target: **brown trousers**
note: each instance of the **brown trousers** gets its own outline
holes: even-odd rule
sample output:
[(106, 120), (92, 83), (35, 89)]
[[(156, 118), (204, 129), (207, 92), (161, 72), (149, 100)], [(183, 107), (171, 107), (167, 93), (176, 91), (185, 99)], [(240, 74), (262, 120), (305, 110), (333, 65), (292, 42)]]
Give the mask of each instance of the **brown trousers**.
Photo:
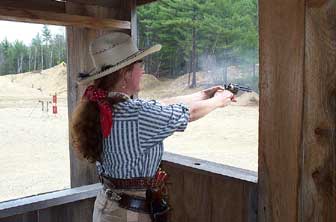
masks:
[[(148, 214), (144, 214), (135, 212), (128, 210), (119, 207), (117, 202), (113, 200), (109, 199), (103, 190), (101, 190), (98, 194), (94, 205), (93, 220), (93, 222), (151, 222), (150, 216)], [(139, 191), (135, 192), (127, 191), (129, 192), (125, 192), (125, 193), (133, 195), (141, 196), (145, 197), (145, 191)]]

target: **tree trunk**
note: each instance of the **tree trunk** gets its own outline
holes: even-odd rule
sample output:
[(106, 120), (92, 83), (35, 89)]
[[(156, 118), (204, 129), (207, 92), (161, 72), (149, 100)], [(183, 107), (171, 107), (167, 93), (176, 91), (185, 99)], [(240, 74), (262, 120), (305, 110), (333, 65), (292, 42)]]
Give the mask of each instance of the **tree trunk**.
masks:
[(188, 71), (188, 87), (191, 88), (191, 79), (192, 65), (192, 52), (190, 53), (191, 57), (190, 55), (190, 61), (189, 59), (190, 63), (188, 67), (189, 68)]
[(223, 70), (223, 84), (228, 84), (227, 68), (227, 66), (225, 63)]
[(253, 65), (252, 70), (253, 68), (253, 80), (255, 78), (256, 74), (255, 63), (251, 64)]
[(50, 67), (54, 66), (53, 65), (53, 47), (51, 47), (50, 61), (49, 66)]
[(31, 69), (31, 48), (32, 50), (31, 46), (29, 49), (29, 53), (28, 66), (28, 70), (30, 73)]
[(195, 25), (196, 15), (195, 8), (193, 8), (193, 16), (192, 21), (193, 19), (192, 34), (192, 81), (191, 88), (195, 88), (196, 86), (196, 29)]
[(20, 59), (20, 73), (23, 72), (23, 57), (24, 57), (22, 53), (21, 52)]
[(61, 52), (63, 48), (62, 46), (61, 48), (61, 43), (58, 39), (59, 48), (58, 46), (58, 63), (62, 62), (61, 61)]
[(41, 45), (41, 72), (43, 69), (43, 61), (44, 63), (43, 58), (43, 45)]
[(195, 88), (196, 86), (196, 29), (194, 26), (192, 29), (192, 81), (191, 88)]
[(16, 58), (17, 65), (16, 69), (16, 73), (19, 73), (19, 62), (20, 64), (19, 58)]
[(161, 63), (161, 61), (159, 61), (157, 67), (156, 71), (154, 75), (155, 75), (155, 77), (159, 78), (159, 71)]

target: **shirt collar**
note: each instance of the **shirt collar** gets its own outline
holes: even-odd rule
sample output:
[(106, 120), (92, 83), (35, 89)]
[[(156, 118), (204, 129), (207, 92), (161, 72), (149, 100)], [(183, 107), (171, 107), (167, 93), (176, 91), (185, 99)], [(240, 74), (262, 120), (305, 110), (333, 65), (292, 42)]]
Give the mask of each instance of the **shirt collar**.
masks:
[(128, 100), (129, 98), (130, 100), (130, 96), (124, 93), (120, 92), (115, 92), (111, 91), (113, 92), (109, 92), (108, 97), (120, 96), (123, 97), (123, 98)]

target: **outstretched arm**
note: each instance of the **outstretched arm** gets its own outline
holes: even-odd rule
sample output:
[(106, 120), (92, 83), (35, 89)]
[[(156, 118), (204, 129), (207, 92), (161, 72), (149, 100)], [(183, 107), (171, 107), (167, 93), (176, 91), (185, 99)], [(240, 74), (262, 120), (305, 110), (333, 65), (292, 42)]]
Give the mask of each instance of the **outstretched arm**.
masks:
[(216, 86), (208, 89), (203, 90), (192, 94), (181, 96), (167, 98), (160, 100), (161, 103), (166, 105), (182, 103), (188, 105), (186, 106), (190, 106), (193, 103), (200, 101), (206, 100), (213, 97), (215, 93), (219, 90), (223, 90), (225, 89), (221, 86)]
[(189, 121), (190, 122), (197, 120), (203, 117), (209, 113), (217, 108), (221, 108), (227, 106), (231, 101), (235, 101), (234, 96), (230, 91), (224, 90), (225, 91), (220, 91), (216, 92), (212, 98), (205, 100), (193, 102), (189, 105), (190, 116)]

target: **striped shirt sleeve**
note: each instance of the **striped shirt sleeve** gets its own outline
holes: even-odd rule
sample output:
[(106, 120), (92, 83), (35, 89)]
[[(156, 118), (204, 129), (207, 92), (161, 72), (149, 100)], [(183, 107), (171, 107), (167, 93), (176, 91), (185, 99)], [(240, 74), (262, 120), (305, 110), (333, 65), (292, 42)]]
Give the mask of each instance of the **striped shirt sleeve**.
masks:
[(187, 106), (182, 104), (163, 105), (158, 102), (154, 100), (149, 101), (143, 101), (141, 107), (139, 111), (139, 135), (140, 143), (142, 148), (150, 148), (163, 141), (163, 140), (177, 131), (181, 132), (185, 130), (187, 126), (190, 114)]

